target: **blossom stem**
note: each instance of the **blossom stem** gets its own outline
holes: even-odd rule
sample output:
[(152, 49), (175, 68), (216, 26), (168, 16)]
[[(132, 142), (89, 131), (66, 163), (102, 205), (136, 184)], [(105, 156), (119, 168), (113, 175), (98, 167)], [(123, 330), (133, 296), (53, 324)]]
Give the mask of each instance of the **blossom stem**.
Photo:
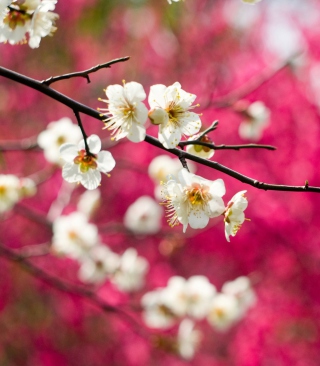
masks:
[(217, 129), (219, 121), (217, 120), (215, 120), (211, 125), (211, 126), (202, 132), (201, 133), (197, 139), (194, 141), (199, 141), (206, 135), (212, 131), (216, 129)]
[(48, 79), (42, 81), (41, 83), (46, 85), (48, 86), (53, 83), (62, 80), (69, 79), (75, 77), (83, 77), (87, 79), (87, 83), (91, 83), (90, 82), (89, 74), (97, 71), (103, 68), (110, 68), (113, 64), (126, 61), (131, 57), (127, 56), (126, 57), (118, 58), (102, 64), (99, 64), (89, 69), (79, 72), (70, 73), (57, 76), (48, 78)]
[(81, 118), (79, 113), (78, 110), (73, 110), (73, 111), (75, 115), (80, 129), (83, 136), (85, 147), (86, 153), (88, 156), (92, 156), (92, 153), (91, 155), (90, 150), (87, 141), (87, 137), (88, 137), (86, 133), (82, 124)]

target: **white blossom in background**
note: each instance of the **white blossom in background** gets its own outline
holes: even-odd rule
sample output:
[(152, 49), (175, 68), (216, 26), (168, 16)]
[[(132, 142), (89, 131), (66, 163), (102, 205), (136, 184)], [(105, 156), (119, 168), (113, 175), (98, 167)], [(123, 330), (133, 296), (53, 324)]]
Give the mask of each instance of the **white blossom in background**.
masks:
[(230, 242), (230, 235), (235, 236), (245, 220), (244, 210), (247, 208), (248, 204), (247, 198), (243, 195), (248, 191), (244, 190), (245, 191), (241, 191), (234, 195), (227, 205), (224, 213), (225, 231), (225, 235), (228, 242)]
[(57, 29), (55, 26), (55, 21), (59, 18), (58, 14), (51, 12), (55, 9), (55, 5), (57, 2), (57, 0), (42, 0), (36, 9), (33, 14), (29, 31), (29, 41), (28, 43), (31, 48), (38, 48), (40, 44), (41, 38), (48, 36), (52, 36)]
[(207, 318), (210, 324), (216, 329), (221, 331), (225, 331), (231, 327), (239, 318), (239, 307), (237, 299), (233, 296), (220, 293), (220, 294), (216, 295), (212, 301)]
[(81, 195), (77, 205), (77, 211), (81, 212), (87, 216), (88, 218), (92, 217), (96, 210), (97, 210), (101, 203), (101, 193), (99, 189), (94, 189), (96, 190), (88, 190), (86, 191)]
[[(29, 46), (32, 48), (38, 48), (41, 38), (54, 33), (56, 29), (54, 24), (59, 15), (51, 11), (54, 10), (57, 0), (41, 0), (9, 1), (3, 0), (2, 1), (0, 9), (1, 14), (0, 23), (0, 42), (8, 42), (11, 44), (26, 43), (26, 36), (29, 32)], [(10, 5), (10, 9), (5, 7)]]
[(101, 139), (96, 135), (92, 135), (87, 138), (88, 147), (89, 145), (90, 155), (88, 155), (85, 149), (85, 144), (83, 139), (78, 145), (68, 143), (64, 144), (60, 147), (60, 156), (65, 162), (62, 169), (62, 177), (69, 183), (79, 182), (86, 188), (90, 190), (97, 188), (101, 181), (101, 172), (106, 174), (112, 170), (115, 165), (115, 161), (113, 158), (111, 153), (107, 151), (101, 151)]
[(249, 278), (245, 276), (241, 276), (232, 281), (229, 281), (224, 284), (221, 289), (221, 292), (225, 294), (234, 296), (237, 299), (239, 307), (239, 316), (241, 317), (245, 314), (247, 310), (255, 304), (256, 300), (256, 296), (251, 286), (251, 283)]
[(36, 194), (37, 190), (36, 184), (35, 183), (32, 179), (28, 178), (21, 178), (20, 181), (20, 198), (29, 197), (30, 197)]
[[(153, 159), (150, 163), (148, 169), (148, 173), (150, 178), (154, 181), (155, 185), (155, 192), (154, 192), (156, 199), (161, 200), (162, 196), (162, 191), (161, 182), (165, 182), (168, 176), (174, 176), (176, 177), (178, 173), (181, 169), (181, 164), (180, 160), (176, 158), (172, 158), (167, 155), (159, 155)], [(196, 165), (189, 160), (188, 165), (190, 172), (194, 173), (196, 170)]]
[(262, 0), (243, 0), (241, 1), (248, 4), (252, 4), (253, 5), (261, 1)]
[[(167, 0), (169, 4), (172, 4), (172, 2), (179, 2), (180, 0)], [(185, 0), (182, 0), (183, 1)]]
[(264, 103), (260, 101), (257, 101), (252, 103), (248, 106), (243, 109), (238, 110), (245, 119), (240, 123), (239, 128), (239, 134), (241, 138), (255, 141), (259, 140), (262, 136), (263, 130), (268, 126), (269, 122), (270, 114), (270, 110), (266, 107)]
[(197, 319), (203, 319), (208, 313), (209, 308), (213, 298), (214, 298), (216, 291), (215, 287), (213, 286), (205, 276), (192, 276), (187, 280), (179, 276), (174, 276), (169, 279), (167, 287), (163, 291), (163, 298), (164, 304), (180, 317), (188, 315)]
[(164, 302), (164, 288), (160, 288), (153, 291), (148, 292), (142, 296), (141, 301), (142, 307), (144, 308), (143, 317), (145, 323), (151, 328), (165, 329), (170, 327), (174, 325), (177, 320), (177, 316)]
[(132, 204), (128, 208), (124, 216), (124, 226), (136, 234), (143, 234), (148, 235), (157, 233), (161, 228), (161, 224), (163, 214), (163, 210), (157, 202), (148, 196), (141, 196)]
[(104, 120), (106, 129), (113, 131), (114, 139), (117, 140), (127, 137), (131, 142), (140, 142), (144, 140), (146, 135), (146, 131), (144, 125), (148, 117), (148, 110), (142, 101), (147, 97), (142, 85), (136, 82), (131, 82), (127, 83), (124, 83), (124, 86), (116, 84), (108, 86), (106, 90), (106, 95), (108, 99), (104, 100), (99, 98), (99, 100), (108, 103), (108, 109), (97, 108), (104, 113), (108, 117)]
[(9, 175), (1, 174), (0, 177), (0, 213), (2, 213), (9, 210), (19, 201), (20, 197), (20, 183), (19, 178), (14, 175), (8, 174)]
[(180, 223), (183, 225), (183, 232), (185, 232), (189, 223), (191, 228), (197, 229), (204, 228), (208, 223), (210, 218), (216, 217), (222, 214), (225, 210), (224, 204), (221, 197), (225, 194), (225, 186), (222, 179), (218, 179), (214, 181), (210, 181), (189, 172), (183, 168), (178, 175), (178, 181), (173, 178), (167, 181), (163, 186), (164, 205), (167, 205), (167, 213), (169, 218), (168, 222), (170, 226), (174, 226)]
[[(198, 145), (186, 145), (186, 151), (191, 154), (202, 158), (209, 159), (214, 155), (214, 149), (210, 149), (209, 147)], [(212, 140), (206, 135), (199, 140), (202, 142), (208, 143), (212, 143)], [(188, 141), (193, 141), (197, 139), (200, 135), (201, 134), (196, 134), (188, 139)]]
[(70, 118), (65, 117), (57, 121), (50, 122), (45, 130), (41, 132), (38, 136), (37, 143), (44, 151), (45, 158), (51, 163), (58, 164), (62, 164), (62, 160), (60, 158), (60, 146), (65, 143), (69, 143), (76, 144), (82, 139), (82, 135), (80, 129), (78, 125), (73, 124)]
[(86, 256), (80, 258), (81, 265), (79, 271), (79, 277), (83, 282), (94, 283), (98, 284), (102, 283), (112, 275), (117, 269), (120, 263), (120, 259), (118, 255), (110, 250), (107, 246), (99, 244), (89, 249)]
[(198, 348), (201, 340), (201, 333), (199, 330), (195, 330), (195, 325), (193, 321), (189, 319), (184, 319), (180, 324), (177, 337), (177, 346), (179, 355), (183, 358), (187, 360), (191, 360), (194, 356), (194, 355)]
[(182, 135), (191, 136), (197, 133), (201, 127), (201, 121), (199, 115), (189, 111), (198, 105), (192, 105), (196, 97), (196, 95), (188, 93), (181, 89), (180, 83), (176, 82), (167, 88), (165, 85), (159, 84), (151, 86), (148, 101), (151, 109), (148, 114), (149, 118), (153, 124), (159, 125), (159, 129), (158, 138), (165, 148), (169, 149), (177, 146), (181, 139)]
[(67, 216), (59, 216), (53, 223), (53, 227), (52, 250), (58, 254), (69, 256), (75, 259), (81, 259), (84, 255), (85, 257), (91, 248), (99, 243), (98, 228), (93, 224), (89, 223), (86, 216), (83, 213), (75, 212)]
[(128, 248), (122, 255), (120, 258), (119, 266), (111, 280), (118, 288), (120, 290), (124, 292), (129, 292), (138, 290), (144, 285), (145, 281), (145, 276), (149, 268), (147, 260), (142, 257), (138, 256), (137, 251), (133, 248)]

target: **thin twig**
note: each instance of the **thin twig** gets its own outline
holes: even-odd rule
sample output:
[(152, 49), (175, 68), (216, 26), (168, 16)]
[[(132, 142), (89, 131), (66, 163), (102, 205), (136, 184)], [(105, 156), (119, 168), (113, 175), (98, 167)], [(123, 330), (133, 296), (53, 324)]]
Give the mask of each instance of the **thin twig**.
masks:
[(108, 62), (101, 64), (98, 65), (86, 70), (80, 72), (76, 72), (62, 75), (48, 78), (48, 79), (42, 81), (42, 83), (48, 86), (53, 83), (62, 80), (69, 79), (75, 77), (82, 77), (86, 78), (88, 83), (90, 83), (90, 81), (89, 74), (97, 71), (103, 68), (110, 68), (113, 64), (126, 61), (131, 57), (127, 56), (126, 57), (118, 58)]
[(74, 109), (73, 111), (76, 117), (78, 125), (80, 129), (83, 136), (84, 143), (85, 147), (86, 153), (88, 156), (93, 155), (90, 152), (90, 150), (87, 141), (87, 135), (82, 124), (82, 122), (80, 116), (80, 115), (77, 109)]
[[(246, 176), (222, 165), (216, 162), (210, 161), (193, 155), (186, 152), (183, 152), (179, 149), (167, 149), (156, 139), (146, 134), (145, 141), (150, 144), (174, 155), (180, 158), (182, 152), (185, 158), (191, 160), (219, 171), (232, 177), (244, 183), (252, 186), (258, 189), (280, 191), (309, 192), (315, 192), (320, 193), (320, 187), (311, 186), (307, 185), (299, 186), (281, 185), (264, 183)], [(32, 88), (50, 97), (71, 108), (94, 118), (101, 121), (101, 117), (99, 112), (66, 96), (63, 94), (50, 88), (38, 81), (0, 66), (0, 75), (14, 81)]]
[(212, 143), (208, 143), (196, 140), (192, 140), (188, 141), (181, 141), (178, 145), (182, 148), (187, 145), (199, 145), (207, 147), (211, 149), (218, 150), (236, 150), (252, 148), (257, 148), (271, 150), (276, 150), (277, 148), (273, 146), (269, 145), (255, 144), (231, 145), (220, 144), (222, 145), (216, 145)]
[(211, 125), (211, 126), (207, 128), (207, 129), (202, 132), (201, 133), (195, 141), (199, 141), (206, 135), (216, 129), (217, 129), (219, 121), (217, 120), (215, 120)]

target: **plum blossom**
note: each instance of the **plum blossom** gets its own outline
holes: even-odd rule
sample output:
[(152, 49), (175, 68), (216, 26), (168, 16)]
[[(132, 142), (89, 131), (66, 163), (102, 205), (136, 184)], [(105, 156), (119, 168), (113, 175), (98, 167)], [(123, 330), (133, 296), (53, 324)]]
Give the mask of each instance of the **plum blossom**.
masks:
[(256, 301), (256, 296), (251, 286), (250, 279), (245, 276), (241, 276), (232, 281), (229, 281), (224, 284), (221, 289), (221, 292), (225, 294), (234, 296), (237, 299), (239, 307), (239, 316), (242, 317), (250, 307), (254, 305)]
[(129, 248), (121, 255), (119, 265), (114, 275), (111, 280), (118, 288), (120, 290), (124, 292), (129, 292), (139, 290), (144, 284), (145, 280), (145, 276), (149, 268), (147, 260), (142, 257), (138, 256), (137, 251), (133, 248)]
[(202, 319), (207, 315), (211, 301), (215, 295), (216, 291), (215, 287), (213, 286), (205, 276), (193, 276), (186, 280), (182, 277), (178, 276), (174, 276), (169, 279), (167, 287), (164, 290), (163, 299), (164, 304), (179, 316), (184, 316), (188, 315), (197, 319)]
[(213, 298), (207, 318), (209, 322), (214, 328), (219, 330), (224, 331), (231, 327), (239, 318), (239, 308), (238, 303), (235, 297), (231, 295), (227, 295), (221, 293)]
[(79, 277), (83, 282), (94, 283), (102, 283), (114, 273), (119, 265), (120, 259), (118, 255), (110, 250), (107, 246), (99, 244), (89, 249), (89, 250), (85, 257), (81, 258), (81, 266), (79, 270)]
[(177, 320), (177, 315), (165, 303), (164, 293), (165, 289), (160, 288), (153, 291), (145, 293), (141, 299), (141, 303), (144, 309), (143, 316), (144, 321), (148, 326), (152, 328), (165, 329), (170, 327), (174, 325)]
[(52, 250), (58, 254), (70, 256), (72, 258), (79, 259), (87, 255), (88, 251), (99, 242), (98, 231), (97, 227), (93, 224), (89, 223), (86, 216), (79, 212), (75, 212), (67, 216), (61, 216), (53, 222), (53, 227)]
[(9, 1), (3, 0), (0, 9), (1, 16), (0, 23), (0, 42), (8, 42), (11, 44), (26, 43), (26, 34), (29, 33), (29, 46), (36, 49), (39, 45), (41, 38), (53, 34), (56, 29), (54, 25), (55, 21), (59, 16), (51, 11), (54, 10), (57, 0), (36, 0), (14, 1)]
[(60, 153), (61, 157), (65, 162), (62, 169), (62, 175), (65, 180), (70, 183), (77, 182), (81, 183), (86, 188), (90, 190), (97, 188), (101, 180), (101, 173), (108, 173), (115, 167), (115, 161), (113, 158), (111, 153), (107, 151), (101, 151), (101, 139), (96, 135), (92, 135), (86, 139), (91, 154), (88, 154), (85, 148), (84, 139), (77, 145), (69, 143), (63, 144), (60, 148)]
[(78, 126), (72, 123), (71, 119), (64, 117), (57, 121), (50, 122), (45, 130), (41, 132), (38, 136), (37, 141), (38, 145), (44, 150), (44, 155), (48, 162), (56, 164), (61, 164), (60, 153), (60, 146), (64, 143), (71, 143), (76, 144), (81, 140), (82, 136), (81, 132)]
[[(159, 155), (153, 159), (150, 163), (148, 170), (149, 177), (154, 181), (155, 185), (155, 190), (154, 194), (157, 199), (161, 201), (162, 193), (162, 189), (161, 182), (165, 182), (168, 176), (176, 176), (181, 169), (181, 162), (176, 158), (172, 158), (167, 155)], [(194, 173), (196, 170), (196, 166), (189, 160), (188, 165), (190, 172)]]
[[(186, 151), (191, 154), (202, 158), (209, 159), (214, 155), (214, 149), (210, 149), (209, 147), (198, 145), (194, 144), (196, 145), (187, 145), (186, 147)], [(202, 142), (208, 143), (212, 143), (212, 140), (206, 135), (205, 135), (199, 140)], [(188, 141), (193, 141), (198, 139), (200, 135), (201, 134), (196, 134), (188, 139)]]
[(144, 140), (146, 133), (144, 125), (148, 117), (148, 111), (146, 106), (141, 102), (147, 97), (142, 85), (136, 82), (124, 83), (124, 87), (117, 84), (108, 86), (106, 90), (106, 95), (108, 99), (99, 99), (99, 100), (107, 103), (109, 108), (105, 109), (98, 108), (99, 111), (103, 111), (107, 118), (104, 120), (106, 129), (113, 131), (114, 139), (117, 140), (127, 137), (131, 142), (140, 142)]
[(177, 340), (177, 344), (178, 352), (183, 359), (190, 360), (193, 358), (196, 351), (198, 349), (201, 338), (201, 332), (194, 329), (195, 325), (193, 321), (189, 319), (184, 319), (180, 324), (178, 331)]
[(83, 213), (84, 214), (89, 218), (93, 216), (96, 210), (97, 210), (101, 203), (101, 193), (99, 189), (95, 189), (97, 190), (88, 190), (86, 191), (81, 195), (77, 205), (77, 209), (78, 211)]
[(183, 225), (183, 232), (185, 232), (189, 224), (192, 228), (197, 229), (204, 228), (208, 223), (210, 218), (216, 217), (222, 214), (225, 210), (224, 204), (221, 197), (225, 194), (225, 186), (222, 179), (218, 179), (214, 181), (210, 181), (189, 172), (183, 168), (178, 175), (178, 180), (171, 178), (165, 183), (163, 192), (164, 196), (164, 205), (167, 206), (168, 222), (170, 226), (174, 226), (180, 223)]
[(234, 195), (227, 205), (224, 213), (225, 231), (225, 235), (228, 242), (230, 242), (230, 235), (235, 236), (238, 231), (245, 220), (244, 210), (247, 208), (248, 204), (247, 198), (243, 195), (248, 191), (244, 190), (245, 191), (241, 191)]
[(165, 85), (159, 84), (151, 86), (148, 101), (151, 109), (148, 114), (149, 117), (152, 123), (159, 125), (159, 130), (158, 137), (163, 146), (168, 149), (176, 147), (180, 141), (182, 135), (190, 136), (195, 134), (201, 129), (201, 121), (198, 114), (189, 111), (198, 105), (192, 105), (196, 97), (196, 95), (188, 93), (181, 89), (180, 82), (176, 82), (167, 88)]
[(137, 234), (144, 234), (148, 235), (157, 233), (161, 228), (161, 221), (163, 213), (162, 209), (157, 202), (154, 201), (151, 197), (147, 196), (141, 196), (132, 204), (128, 208), (125, 214), (124, 219), (124, 224), (126, 228)]
[(25, 197), (33, 196), (36, 192), (36, 186), (33, 180), (29, 178), (23, 178), (19, 179), (17, 176), (10, 174), (0, 174), (0, 214), (5, 212), (9, 210), (19, 201)]
[(247, 139), (257, 141), (262, 137), (263, 130), (268, 126), (270, 117), (270, 111), (265, 105), (262, 101), (257, 101), (250, 104), (246, 101), (242, 100), (235, 104), (234, 109), (244, 118), (239, 127), (239, 134), (242, 139)]

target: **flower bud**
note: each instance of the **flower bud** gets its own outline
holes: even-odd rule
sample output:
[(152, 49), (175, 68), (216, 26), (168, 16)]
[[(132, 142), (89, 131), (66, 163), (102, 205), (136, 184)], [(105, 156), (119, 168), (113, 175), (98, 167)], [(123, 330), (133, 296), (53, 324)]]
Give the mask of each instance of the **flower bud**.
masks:
[(154, 108), (149, 111), (148, 116), (152, 124), (157, 125), (164, 124), (168, 122), (169, 117), (167, 111), (162, 108)]

